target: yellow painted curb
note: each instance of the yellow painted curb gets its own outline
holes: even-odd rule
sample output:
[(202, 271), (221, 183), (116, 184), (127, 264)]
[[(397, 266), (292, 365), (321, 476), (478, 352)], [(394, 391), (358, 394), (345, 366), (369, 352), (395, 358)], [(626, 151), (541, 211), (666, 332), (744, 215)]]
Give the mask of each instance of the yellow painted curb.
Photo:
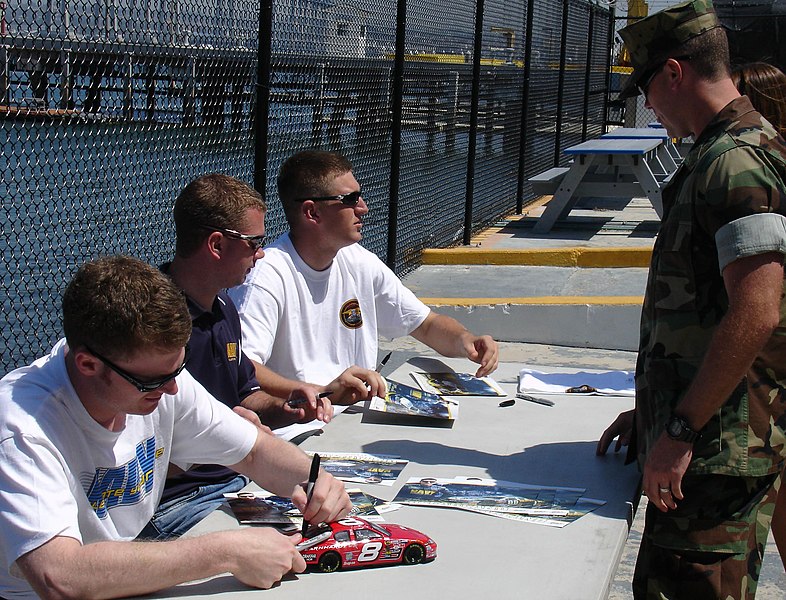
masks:
[(506, 225), (497, 225), (491, 226), (475, 234), (471, 239), (470, 245), (478, 245), (497, 234), (504, 231), (507, 224), (516, 222), (525, 218), (534, 210), (540, 208), (548, 203), (552, 196), (547, 196), (541, 196), (524, 206), (521, 214), (516, 214), (513, 209), (507, 214), (502, 215), (498, 220), (507, 222)]
[(593, 267), (649, 267), (652, 252), (651, 247), (605, 248), (573, 247), (538, 249), (484, 249), (468, 247), (441, 249), (425, 249), (422, 253), (422, 265), (485, 265), (556, 266)]
[(510, 305), (632, 305), (642, 306), (643, 302), (643, 296), (544, 296), (540, 297), (494, 298), (419, 298), (424, 304), (436, 306), (474, 306), (503, 304)]

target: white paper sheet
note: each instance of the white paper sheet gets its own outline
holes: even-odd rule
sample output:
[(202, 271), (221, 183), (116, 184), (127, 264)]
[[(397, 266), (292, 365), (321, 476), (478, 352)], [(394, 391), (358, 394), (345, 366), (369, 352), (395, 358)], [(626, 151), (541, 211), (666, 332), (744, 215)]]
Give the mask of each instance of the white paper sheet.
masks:
[[(315, 420), (302, 424), (298, 423), (276, 429), (272, 431), (276, 436), (288, 441), (289, 441), (302, 434), (308, 432), (320, 430), (326, 426), (324, 422), (315, 419)], [(341, 405), (334, 405), (334, 417), (342, 412), (349, 407)]]

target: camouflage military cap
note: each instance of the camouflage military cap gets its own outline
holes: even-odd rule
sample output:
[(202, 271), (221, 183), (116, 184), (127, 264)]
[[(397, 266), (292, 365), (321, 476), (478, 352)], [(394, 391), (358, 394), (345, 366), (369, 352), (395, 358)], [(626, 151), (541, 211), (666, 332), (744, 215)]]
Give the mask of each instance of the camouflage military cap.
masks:
[(667, 59), (673, 52), (688, 40), (721, 25), (710, 0), (694, 0), (678, 4), (649, 16), (620, 30), (619, 33), (629, 53), (633, 71), (619, 97), (624, 98), (639, 95), (638, 85), (651, 69)]

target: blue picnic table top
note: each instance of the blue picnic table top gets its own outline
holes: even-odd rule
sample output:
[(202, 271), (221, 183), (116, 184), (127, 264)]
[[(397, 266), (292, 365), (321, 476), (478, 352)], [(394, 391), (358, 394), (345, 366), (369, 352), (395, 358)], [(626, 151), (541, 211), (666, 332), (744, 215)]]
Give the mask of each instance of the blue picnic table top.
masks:
[(601, 138), (608, 138), (613, 139), (617, 138), (621, 139), (638, 138), (669, 139), (669, 136), (665, 129), (661, 128), (652, 128), (648, 127), (634, 128), (626, 128), (618, 128), (602, 135)]
[(603, 137), (586, 141), (571, 147), (567, 148), (562, 152), (567, 155), (599, 155), (597, 154), (643, 155), (653, 151), (662, 143), (662, 138), (607, 138)]

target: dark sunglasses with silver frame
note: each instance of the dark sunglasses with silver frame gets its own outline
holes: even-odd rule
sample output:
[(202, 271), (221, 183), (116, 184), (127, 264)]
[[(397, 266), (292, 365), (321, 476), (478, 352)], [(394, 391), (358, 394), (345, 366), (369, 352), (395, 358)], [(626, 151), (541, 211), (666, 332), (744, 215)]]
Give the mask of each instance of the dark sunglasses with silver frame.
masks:
[(251, 247), (255, 252), (264, 246), (267, 240), (266, 235), (253, 235), (241, 233), (235, 230), (209, 225), (198, 225), (199, 228), (207, 230), (220, 232), (228, 237), (241, 240), (248, 242)]
[(156, 390), (164, 386), (180, 374), (185, 369), (189, 356), (189, 349), (186, 345), (183, 362), (175, 371), (158, 379), (146, 381), (141, 380), (136, 376), (121, 368), (105, 357), (90, 348), (89, 346), (85, 345), (86, 350), (97, 358), (116, 373), (134, 386), (140, 393), (148, 393)]
[(676, 60), (690, 60), (691, 55), (681, 55), (677, 56), (669, 57), (657, 65), (646, 72), (642, 77), (643, 82), (636, 85), (642, 95), (646, 97), (648, 93), (649, 86), (657, 75), (663, 68), (666, 64), (669, 58)]
[(362, 196), (360, 190), (344, 194), (340, 194), (331, 196), (313, 197), (295, 199), (294, 202), (304, 202), (309, 200), (314, 201), (330, 201), (337, 200), (348, 206), (353, 207), (357, 205)]

